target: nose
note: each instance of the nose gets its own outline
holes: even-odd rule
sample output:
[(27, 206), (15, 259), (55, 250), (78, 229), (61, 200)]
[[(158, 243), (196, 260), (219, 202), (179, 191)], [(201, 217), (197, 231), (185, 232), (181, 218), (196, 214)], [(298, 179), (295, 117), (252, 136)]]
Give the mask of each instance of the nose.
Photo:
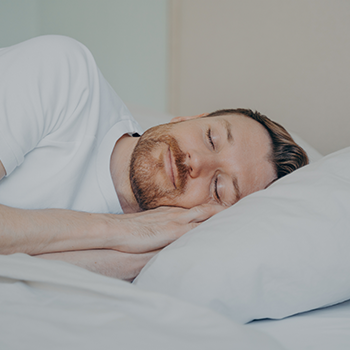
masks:
[(219, 161), (212, 155), (210, 155), (194, 151), (187, 153), (187, 159), (186, 161), (189, 168), (189, 174), (191, 178), (196, 178), (202, 175), (204, 175), (211, 171), (215, 169), (217, 161)]

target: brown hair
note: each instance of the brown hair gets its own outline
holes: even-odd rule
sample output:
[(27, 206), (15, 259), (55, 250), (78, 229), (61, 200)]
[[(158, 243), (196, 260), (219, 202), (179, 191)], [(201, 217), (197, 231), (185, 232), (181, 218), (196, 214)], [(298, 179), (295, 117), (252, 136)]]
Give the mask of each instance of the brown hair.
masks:
[(276, 173), (278, 179), (309, 163), (308, 157), (306, 153), (293, 139), (284, 127), (256, 111), (254, 112), (249, 109), (240, 109), (225, 109), (216, 111), (205, 116), (206, 117), (212, 117), (217, 116), (237, 114), (249, 117), (260, 123), (269, 133), (272, 143), (272, 152), (269, 160), (274, 166)]

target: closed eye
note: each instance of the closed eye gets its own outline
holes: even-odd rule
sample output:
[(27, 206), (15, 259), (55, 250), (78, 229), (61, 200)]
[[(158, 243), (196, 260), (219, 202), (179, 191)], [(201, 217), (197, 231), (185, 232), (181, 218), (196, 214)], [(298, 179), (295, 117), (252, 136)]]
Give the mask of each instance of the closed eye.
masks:
[(215, 145), (212, 139), (211, 132), (211, 128), (208, 128), (207, 132), (206, 134), (210, 144), (212, 145), (210, 146), (214, 149), (212, 150), (215, 150)]
[(218, 177), (216, 177), (215, 181), (214, 192), (215, 190), (215, 195), (218, 201), (221, 203), (221, 201), (220, 197), (218, 193), (218, 184), (217, 186), (218, 182)]

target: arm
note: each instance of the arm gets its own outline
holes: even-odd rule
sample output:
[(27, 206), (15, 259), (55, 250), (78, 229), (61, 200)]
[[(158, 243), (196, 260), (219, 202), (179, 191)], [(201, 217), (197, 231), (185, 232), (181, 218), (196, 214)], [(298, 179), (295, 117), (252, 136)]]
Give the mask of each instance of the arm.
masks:
[(113, 249), (128, 253), (143, 253), (159, 249), (169, 244), (188, 231), (224, 208), (217, 205), (203, 205), (189, 209), (164, 207), (139, 213), (118, 215), (110, 214), (96, 214), (60, 209), (24, 210), (0, 205), (0, 254), (9, 254), (20, 252), (34, 255), (55, 252), (97, 249)]
[(131, 281), (138, 275), (141, 270), (150, 259), (160, 251), (156, 251), (142, 254), (132, 254), (124, 253), (113, 250), (88, 250), (86, 251), (80, 251), (64, 252), (38, 255), (35, 257), (51, 260), (61, 260), (81, 267), (94, 272), (107, 276), (121, 279)]

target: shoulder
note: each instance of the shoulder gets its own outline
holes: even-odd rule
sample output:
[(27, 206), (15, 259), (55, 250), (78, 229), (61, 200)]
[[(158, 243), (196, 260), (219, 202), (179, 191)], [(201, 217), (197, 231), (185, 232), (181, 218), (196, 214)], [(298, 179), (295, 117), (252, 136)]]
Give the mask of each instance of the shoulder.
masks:
[(48, 68), (58, 65), (69, 65), (73, 64), (80, 65), (84, 65), (87, 63), (95, 63), (91, 53), (83, 44), (72, 38), (66, 36), (56, 35), (46, 35), (33, 38), (28, 40), (4, 49), (1, 59), (4, 60), (11, 60), (10, 64), (16, 61), (22, 64), (23, 68), (29, 65), (33, 67), (38, 65), (43, 67), (48, 66)]
[(33, 50), (41, 52), (46, 51), (50, 52), (65, 51), (69, 52), (76, 51), (82, 51), (88, 50), (83, 44), (76, 40), (72, 38), (66, 36), (58, 35), (44, 35), (42, 36), (38, 36), (20, 43), (14, 46), (21, 47), (26, 50)]
[(35, 56), (45, 57), (47, 58), (49, 57), (54, 60), (59, 59), (63, 57), (67, 58), (92, 57), (91, 53), (86, 46), (74, 39), (66, 36), (56, 35), (46, 35), (33, 38), (17, 45), (22, 49)]

